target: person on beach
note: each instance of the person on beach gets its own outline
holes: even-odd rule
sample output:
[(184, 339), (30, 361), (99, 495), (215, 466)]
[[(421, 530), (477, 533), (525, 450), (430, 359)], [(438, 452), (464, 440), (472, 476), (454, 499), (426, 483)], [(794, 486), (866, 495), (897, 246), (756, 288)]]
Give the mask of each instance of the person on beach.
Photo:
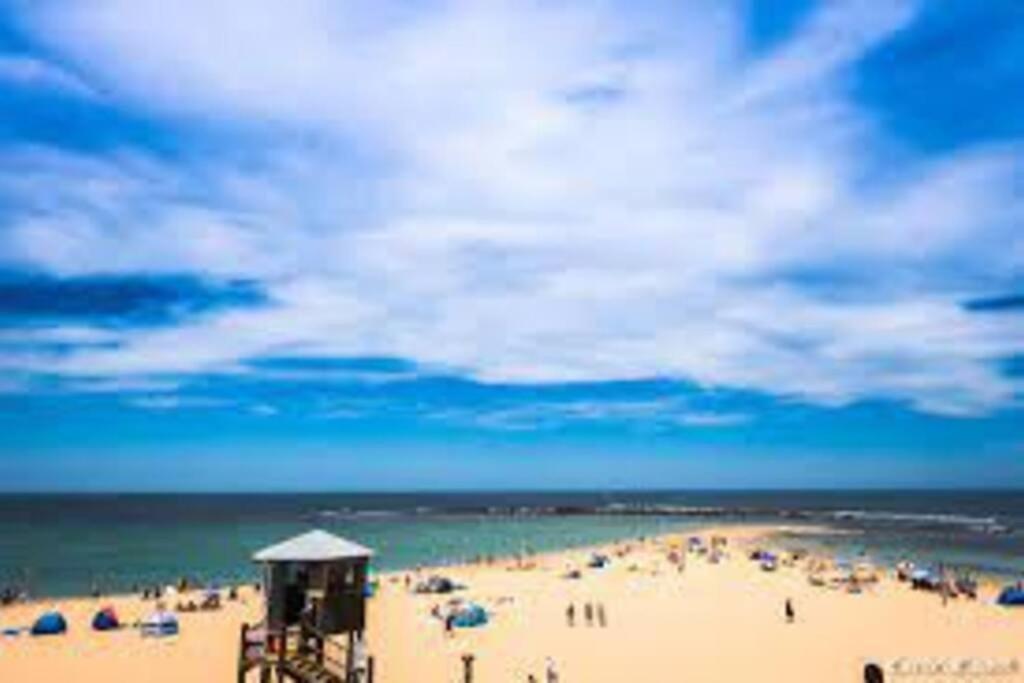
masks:
[(790, 598), (786, 598), (785, 603), (784, 610), (787, 623), (793, 623), (795, 619), (795, 612)]
[(864, 669), (864, 679), (865, 683), (884, 683), (884, 675), (880, 665), (873, 663), (868, 663)]
[(601, 628), (605, 628), (607, 624), (605, 608), (603, 603), (599, 603), (597, 607), (597, 619), (598, 623)]
[(586, 625), (590, 628), (593, 624), (593, 607), (591, 603), (587, 602), (584, 607), (584, 614)]
[(567, 622), (569, 627), (574, 627), (575, 621), (575, 608), (574, 603), (570, 603), (566, 610), (566, 614)]
[(558, 683), (558, 674), (553, 659), (549, 656), (546, 660), (546, 683)]
[(445, 617), (444, 624), (446, 636), (451, 637), (453, 634), (454, 622), (454, 618), (455, 618), (453, 613), (448, 613)]

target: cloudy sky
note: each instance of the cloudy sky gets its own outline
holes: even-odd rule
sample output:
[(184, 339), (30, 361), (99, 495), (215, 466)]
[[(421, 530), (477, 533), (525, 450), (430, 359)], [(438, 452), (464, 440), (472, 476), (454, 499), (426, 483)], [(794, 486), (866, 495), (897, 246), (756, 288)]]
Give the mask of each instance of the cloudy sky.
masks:
[(1024, 485), (1024, 10), (1016, 0), (565, 2), (178, 1), (134, 0), (3, 0), (0, 14), (0, 489), (895, 486)]

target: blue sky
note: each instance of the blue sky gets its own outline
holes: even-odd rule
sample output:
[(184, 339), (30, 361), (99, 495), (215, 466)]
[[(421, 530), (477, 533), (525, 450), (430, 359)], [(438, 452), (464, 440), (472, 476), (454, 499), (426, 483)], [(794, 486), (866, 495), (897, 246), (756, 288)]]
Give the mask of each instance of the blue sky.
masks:
[(172, 16), (155, 0), (6, 0), (0, 16), (0, 490), (674, 487), (1024, 486), (1024, 8), (1008, 1), (524, 2), (181, 1)]

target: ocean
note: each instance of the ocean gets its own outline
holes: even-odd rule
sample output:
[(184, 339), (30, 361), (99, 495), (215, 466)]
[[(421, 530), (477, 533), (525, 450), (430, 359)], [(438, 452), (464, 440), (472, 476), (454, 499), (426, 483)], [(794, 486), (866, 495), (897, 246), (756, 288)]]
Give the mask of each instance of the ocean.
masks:
[(719, 524), (762, 522), (814, 525), (816, 532), (783, 539), (783, 544), (811, 547), (846, 556), (865, 556), (886, 565), (908, 555), (920, 562), (938, 562), (1011, 577), (1024, 574), (1024, 491), (623, 491), (614, 492), (553, 492), (266, 494), (156, 494), (82, 495), (62, 494), (0, 495), (0, 586), (26, 587), (34, 596), (62, 596), (87, 593), (94, 585), (106, 592), (130, 590), (135, 585), (172, 582), (182, 575), (204, 582), (223, 583), (255, 579), (257, 572), (249, 558), (256, 549), (317, 526), (376, 549), (375, 567), (384, 570), (460, 561), (487, 554), (506, 555), (528, 550), (544, 551)]

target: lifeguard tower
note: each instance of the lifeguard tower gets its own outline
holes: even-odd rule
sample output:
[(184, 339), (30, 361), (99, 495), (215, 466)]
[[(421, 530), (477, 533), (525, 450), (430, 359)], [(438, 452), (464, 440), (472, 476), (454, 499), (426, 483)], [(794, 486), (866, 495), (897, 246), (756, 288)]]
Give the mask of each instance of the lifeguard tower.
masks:
[(257, 552), (252, 559), (262, 565), (265, 614), (263, 623), (253, 626), (243, 624), (237, 681), (242, 683), (250, 671), (259, 670), (261, 682), (267, 683), (275, 673), (278, 681), (290, 680), (302, 683), (373, 683), (373, 658), (366, 658), (363, 649), (363, 633), (365, 626), (368, 563), (373, 554), (369, 548), (320, 530), (314, 530)]

